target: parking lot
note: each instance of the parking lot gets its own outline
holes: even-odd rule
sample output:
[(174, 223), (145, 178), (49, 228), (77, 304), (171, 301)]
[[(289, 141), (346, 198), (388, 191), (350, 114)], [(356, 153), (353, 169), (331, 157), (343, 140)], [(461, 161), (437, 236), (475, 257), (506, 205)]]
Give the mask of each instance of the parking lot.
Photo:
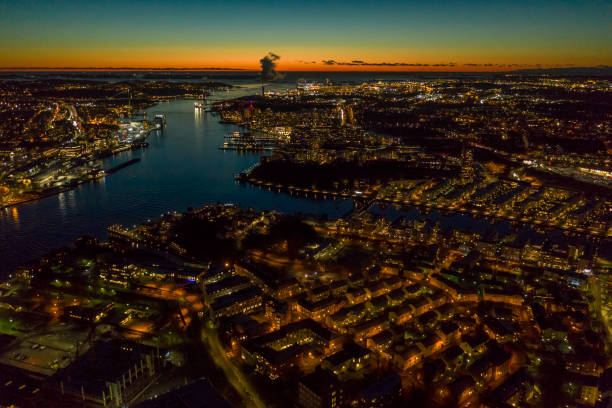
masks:
[(51, 375), (60, 368), (67, 366), (75, 359), (78, 347), (80, 348), (79, 353), (83, 353), (86, 346), (81, 344), (85, 343), (87, 333), (80, 332), (72, 329), (69, 325), (58, 325), (57, 331), (30, 336), (23, 340), (4, 352), (0, 357), (0, 362), (6, 364), (25, 369), (46, 375)]

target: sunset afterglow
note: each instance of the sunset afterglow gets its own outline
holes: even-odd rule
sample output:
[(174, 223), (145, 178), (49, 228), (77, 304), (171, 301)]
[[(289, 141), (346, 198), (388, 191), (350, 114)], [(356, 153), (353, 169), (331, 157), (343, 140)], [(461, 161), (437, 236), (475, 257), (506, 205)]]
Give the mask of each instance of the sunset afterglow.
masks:
[(270, 50), (280, 55), (279, 70), (324, 70), (475, 71), (546, 67), (593, 66), (612, 64), (612, 29), (609, 20), (612, 10), (612, 3), (592, 1), (522, 1), (480, 2), (438, 1), (418, 3), (393, 1), (319, 2), (254, 2), (146, 1), (122, 2), (113, 0), (80, 2), (27, 0), (18, 2), (0, 2), (0, 68), (18, 68), (123, 68), (258, 69), (258, 58)]

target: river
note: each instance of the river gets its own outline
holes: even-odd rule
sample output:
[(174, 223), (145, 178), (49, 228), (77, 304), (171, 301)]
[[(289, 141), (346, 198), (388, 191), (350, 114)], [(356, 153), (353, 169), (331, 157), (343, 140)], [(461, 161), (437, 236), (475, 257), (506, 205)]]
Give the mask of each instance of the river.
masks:
[[(351, 209), (352, 203), (346, 200), (318, 200), (296, 197), (234, 182), (235, 175), (258, 162), (261, 154), (218, 150), (226, 134), (239, 130), (236, 125), (219, 123), (219, 116), (195, 110), (192, 100), (176, 100), (169, 103), (158, 104), (146, 110), (147, 117), (152, 117), (157, 113), (166, 113), (167, 125), (164, 130), (150, 133), (148, 149), (125, 152), (105, 160), (104, 167), (108, 168), (134, 158), (142, 158), (138, 163), (122, 169), (98, 182), (86, 183), (73, 190), (39, 200), (0, 210), (0, 280), (18, 265), (39, 257), (56, 248), (72, 244), (78, 236), (89, 235), (105, 240), (107, 226), (117, 223), (128, 226), (140, 223), (168, 211), (183, 212), (189, 207), (197, 208), (210, 203), (227, 202), (257, 209), (273, 209), (287, 213), (325, 214), (333, 218), (343, 215)], [(410, 218), (430, 219), (444, 227), (462, 227), (483, 233), (493, 228), (503, 236), (509, 233), (532, 236), (536, 233), (529, 227), (511, 228), (508, 222), (495, 222), (468, 215), (442, 215), (435, 211), (426, 214), (414, 208), (406, 212), (398, 212), (388, 206), (384, 210), (373, 209), (393, 219), (400, 215)], [(254, 94), (261, 88), (259, 84), (246, 81), (232, 81), (241, 87), (215, 93), (213, 99), (225, 99)], [(268, 90), (280, 90), (295, 87), (295, 81), (302, 73), (293, 73), (284, 80), (267, 86)], [(331, 74), (332, 80), (366, 81), (372, 73), (358, 75), (354, 73), (336, 78)], [(607, 252), (612, 259), (612, 247), (607, 244), (600, 248), (600, 253)], [(321, 80), (329, 74), (318, 72), (319, 78), (311, 73), (310, 77)], [(402, 74), (410, 78), (414, 74)]]
[[(73, 190), (39, 200), (0, 210), (0, 279), (17, 266), (62, 246), (71, 245), (78, 236), (88, 235), (106, 239), (106, 227), (112, 224), (134, 225), (169, 211), (183, 212), (189, 207), (197, 208), (209, 203), (228, 202), (257, 209), (273, 209), (288, 213), (300, 212), (318, 214), (327, 214), (331, 217), (339, 216), (350, 210), (351, 202), (343, 200), (316, 200), (291, 196), (236, 183), (234, 176), (259, 161), (260, 154), (218, 150), (218, 146), (224, 142), (224, 135), (239, 129), (233, 124), (220, 124), (217, 114), (195, 111), (192, 100), (177, 100), (160, 104), (146, 110), (147, 117), (152, 117), (157, 113), (166, 113), (168, 126), (162, 131), (153, 131), (147, 140), (149, 144), (147, 149), (125, 152), (105, 160), (103, 167), (107, 168), (139, 156), (142, 160), (97, 182), (86, 183)], [(229, 98), (245, 94), (253, 94), (257, 85), (251, 85), (213, 95), (216, 98)]]

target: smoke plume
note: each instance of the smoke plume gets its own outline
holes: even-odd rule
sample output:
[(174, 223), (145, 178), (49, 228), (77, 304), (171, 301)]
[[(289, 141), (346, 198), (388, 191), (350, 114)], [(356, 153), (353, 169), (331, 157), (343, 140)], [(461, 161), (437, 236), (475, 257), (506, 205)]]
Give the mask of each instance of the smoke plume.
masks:
[(262, 68), (261, 75), (262, 82), (266, 81), (270, 81), (282, 78), (282, 74), (275, 71), (276, 63), (281, 57), (271, 52), (260, 60), (261, 68)]

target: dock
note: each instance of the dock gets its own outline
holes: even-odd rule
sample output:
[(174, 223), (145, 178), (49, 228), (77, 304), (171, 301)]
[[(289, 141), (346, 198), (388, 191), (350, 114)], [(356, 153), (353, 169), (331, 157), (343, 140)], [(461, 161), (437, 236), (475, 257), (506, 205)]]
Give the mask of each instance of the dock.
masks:
[(104, 170), (105, 175), (106, 174), (112, 174), (122, 169), (138, 162), (142, 159), (139, 158), (136, 158), (129, 160), (120, 164)]

